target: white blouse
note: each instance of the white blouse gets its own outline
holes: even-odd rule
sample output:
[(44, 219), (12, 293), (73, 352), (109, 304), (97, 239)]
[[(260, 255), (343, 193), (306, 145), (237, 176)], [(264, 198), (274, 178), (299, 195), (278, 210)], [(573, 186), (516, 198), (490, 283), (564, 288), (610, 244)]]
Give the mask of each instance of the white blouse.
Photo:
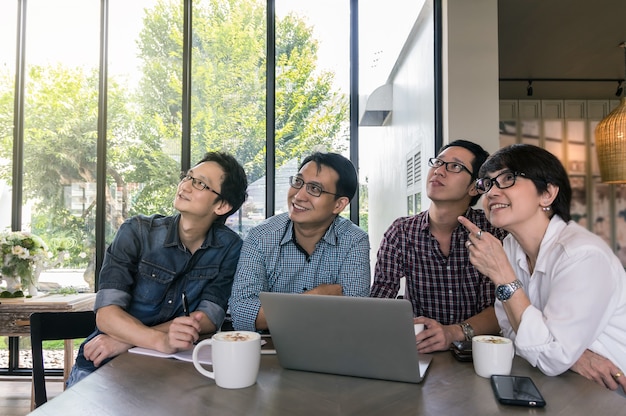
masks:
[(555, 215), (551, 220), (541, 244), (534, 272), (530, 275), (525, 253), (512, 235), (508, 235), (502, 243), (517, 277), (523, 283), (524, 289), (532, 304), (524, 311), (517, 334), (513, 331), (500, 301), (496, 301), (495, 310), (503, 335), (514, 340), (516, 353), (547, 375), (558, 375), (568, 370), (580, 357), (586, 348), (609, 359), (622, 370), (626, 372), (626, 273), (620, 261), (602, 239), (574, 222), (565, 223), (561, 218)]

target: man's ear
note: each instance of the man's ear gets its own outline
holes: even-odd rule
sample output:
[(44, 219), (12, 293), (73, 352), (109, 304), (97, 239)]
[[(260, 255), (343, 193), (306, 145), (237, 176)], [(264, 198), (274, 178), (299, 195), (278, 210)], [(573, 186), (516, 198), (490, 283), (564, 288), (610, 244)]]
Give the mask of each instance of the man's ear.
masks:
[(225, 200), (222, 199), (218, 204), (214, 210), (214, 213), (219, 216), (225, 215), (226, 214), (233, 208), (231, 204)]
[(471, 197), (473, 197), (479, 194), (476, 188), (475, 183), (476, 182), (472, 182), (470, 185), (470, 187), (468, 193)]
[(350, 201), (348, 197), (342, 196), (344, 197), (337, 198), (335, 201), (335, 205), (333, 211), (334, 214), (338, 214), (342, 212), (349, 203)]

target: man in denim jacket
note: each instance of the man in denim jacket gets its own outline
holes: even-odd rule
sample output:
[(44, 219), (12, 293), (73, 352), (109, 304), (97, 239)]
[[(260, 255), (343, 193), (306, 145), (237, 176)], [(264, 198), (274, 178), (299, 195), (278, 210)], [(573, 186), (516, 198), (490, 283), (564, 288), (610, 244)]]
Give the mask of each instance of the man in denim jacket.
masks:
[[(135, 346), (171, 353), (192, 348), (200, 335), (216, 331), (223, 322), (242, 243), (241, 238), (223, 224), (227, 217), (238, 210), (247, 197), (247, 180), (243, 168), (231, 155), (211, 151), (198, 164), (182, 175), (174, 200), (174, 207), (179, 213), (173, 216), (154, 215), (150, 216), (139, 215), (126, 220), (119, 229), (104, 258), (95, 305), (97, 329), (82, 344), (67, 384), (71, 385), (119, 354)], [(188, 300), (188, 309), (184, 310), (182, 299), (184, 291)]]

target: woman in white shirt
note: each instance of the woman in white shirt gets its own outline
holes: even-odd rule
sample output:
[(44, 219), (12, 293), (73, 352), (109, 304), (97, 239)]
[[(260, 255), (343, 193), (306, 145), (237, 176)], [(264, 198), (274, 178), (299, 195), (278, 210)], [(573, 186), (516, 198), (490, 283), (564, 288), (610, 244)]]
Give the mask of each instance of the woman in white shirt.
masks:
[(498, 239), (480, 229), (464, 217), (458, 219), (472, 234), (467, 244), (472, 264), (493, 281), (497, 288), (496, 313), (503, 335), (514, 340), (517, 353), (547, 375), (558, 375), (570, 369), (624, 395), (626, 380), (626, 273), (620, 261), (602, 239), (570, 220), (571, 188), (567, 174), (559, 160), (546, 150), (528, 144), (516, 144), (498, 150), (482, 165), (476, 185), (478, 192), (484, 194), (483, 207), (490, 223), (510, 233), (501, 244)]

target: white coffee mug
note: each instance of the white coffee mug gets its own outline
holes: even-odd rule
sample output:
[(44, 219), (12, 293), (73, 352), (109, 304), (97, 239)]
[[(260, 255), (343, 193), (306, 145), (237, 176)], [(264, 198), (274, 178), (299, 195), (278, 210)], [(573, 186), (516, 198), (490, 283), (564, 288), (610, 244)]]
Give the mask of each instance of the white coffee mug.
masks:
[[(230, 389), (244, 388), (255, 384), (259, 371), (261, 352), (261, 338), (259, 333), (244, 331), (225, 331), (217, 333), (211, 338), (198, 343), (194, 348), (192, 356), (194, 366), (202, 375), (214, 379), (218, 387)], [(199, 353), (201, 348), (211, 347), (212, 363), (213, 371), (206, 370), (199, 362)]]
[(510, 375), (511, 371), (514, 354), (514, 347), (513, 342), (509, 339), (504, 337), (488, 335), (480, 335), (472, 338), (472, 349), (473, 363), (476, 374), (482, 377), (489, 378), (493, 375)]

